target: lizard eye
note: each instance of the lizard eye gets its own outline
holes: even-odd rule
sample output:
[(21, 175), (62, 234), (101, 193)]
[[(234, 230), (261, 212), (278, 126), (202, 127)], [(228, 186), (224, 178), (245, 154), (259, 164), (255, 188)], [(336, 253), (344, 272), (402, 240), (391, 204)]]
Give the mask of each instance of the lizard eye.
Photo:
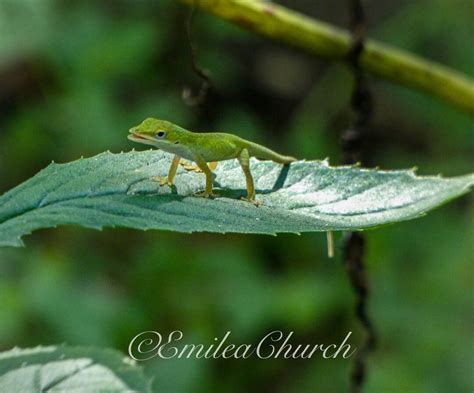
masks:
[(164, 131), (160, 131), (156, 134), (156, 138), (159, 139), (161, 139), (165, 137), (166, 136), (166, 132)]

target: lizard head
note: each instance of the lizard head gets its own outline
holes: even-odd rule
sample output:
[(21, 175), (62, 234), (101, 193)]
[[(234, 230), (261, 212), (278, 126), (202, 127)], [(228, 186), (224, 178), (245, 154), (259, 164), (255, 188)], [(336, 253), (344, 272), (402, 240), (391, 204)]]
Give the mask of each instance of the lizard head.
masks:
[(130, 129), (129, 132), (128, 139), (137, 142), (154, 146), (169, 152), (172, 146), (173, 147), (180, 144), (183, 134), (187, 132), (180, 127), (168, 121), (151, 118), (147, 118), (139, 125)]

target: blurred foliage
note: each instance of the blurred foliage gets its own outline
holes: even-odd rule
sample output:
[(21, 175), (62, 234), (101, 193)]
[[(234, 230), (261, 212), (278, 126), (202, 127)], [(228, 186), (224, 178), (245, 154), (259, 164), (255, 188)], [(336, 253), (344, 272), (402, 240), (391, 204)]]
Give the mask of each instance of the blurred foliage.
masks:
[[(171, 0), (150, 1), (1, 0), (0, 7), (0, 192), (25, 180), (53, 160), (63, 162), (109, 150), (116, 152), (134, 147), (126, 138), (126, 130), (147, 116), (165, 117), (196, 130), (228, 130), (303, 158), (329, 158), (337, 164), (340, 152), (338, 134), (352, 122), (348, 104), (353, 80), (346, 67), (316, 60), (266, 41), (199, 12), (194, 27), (199, 63), (212, 71), (215, 88), (202, 109), (186, 107), (180, 98), (183, 86), (199, 87), (200, 80), (192, 72), (185, 26), (189, 11)], [(0, 249), (0, 348), (54, 344), (110, 346), (125, 352), (130, 339), (139, 332), (152, 329), (164, 332), (181, 329), (189, 342), (207, 342), (231, 329), (235, 342), (254, 342), (273, 329), (295, 331), (295, 342), (312, 343), (337, 341), (352, 329), (354, 344), (364, 338), (353, 318), (353, 296), (340, 263), (326, 260), (323, 235), (244, 236), (107, 230), (101, 233), (66, 227), (33, 234), (24, 249)], [(369, 392), (393, 391), (428, 392), (438, 391), (465, 392), (473, 389), (472, 371), (473, 247), (472, 195), (420, 219), (368, 232), (368, 265), (373, 285), (371, 311), (380, 334), (380, 348), (370, 359)], [(394, 169), (418, 166), (422, 174), (460, 175), (471, 171), (474, 152), (473, 119), (426, 95), (379, 80), (370, 79), (376, 107), (368, 147), (371, 165)], [(230, 392), (253, 391), (290, 392), (339, 392), (347, 390), (350, 362), (342, 360), (282, 360), (206, 361), (201, 360), (148, 361), (147, 372), (155, 375), (157, 392)], [(468, 72), (472, 71), (472, 6), (468, 0), (404, 1), (368, 2), (372, 36)], [(301, 0), (290, 3), (293, 8), (345, 26), (345, 1), (339, 0), (325, 6)]]
[(0, 360), (0, 389), (4, 392), (20, 391), (24, 392), (55, 391), (83, 393), (98, 392), (117, 393), (130, 392), (151, 393), (152, 379), (145, 377), (142, 369), (131, 362), (119, 352), (107, 349), (72, 347), (62, 345), (45, 347), (39, 346), (34, 348), (24, 349), (15, 348), (1, 353)]

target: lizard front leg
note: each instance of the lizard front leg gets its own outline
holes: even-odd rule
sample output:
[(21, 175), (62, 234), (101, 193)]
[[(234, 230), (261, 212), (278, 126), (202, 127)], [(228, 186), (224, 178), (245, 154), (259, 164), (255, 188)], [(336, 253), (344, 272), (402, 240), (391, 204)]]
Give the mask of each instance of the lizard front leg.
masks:
[(207, 197), (205, 198), (211, 197), (216, 195), (213, 192), (212, 185), (213, 181), (212, 172), (209, 168), (205, 160), (201, 157), (196, 157), (195, 161), (197, 165), (202, 171), (205, 174), (206, 178), (206, 182), (205, 191), (202, 193), (198, 193), (194, 195), (200, 196)]
[(154, 177), (151, 179), (159, 181), (160, 185), (162, 186), (166, 185), (171, 186), (173, 185), (173, 181), (176, 174), (179, 163), (181, 159), (180, 155), (175, 155), (172, 162), (167, 176), (165, 177), (160, 176), (156, 177)]
[(255, 190), (253, 178), (250, 169), (250, 155), (247, 149), (245, 148), (239, 153), (238, 159), (244, 173), (246, 179), (247, 197), (242, 199), (250, 202), (258, 206), (262, 203), (255, 200)]

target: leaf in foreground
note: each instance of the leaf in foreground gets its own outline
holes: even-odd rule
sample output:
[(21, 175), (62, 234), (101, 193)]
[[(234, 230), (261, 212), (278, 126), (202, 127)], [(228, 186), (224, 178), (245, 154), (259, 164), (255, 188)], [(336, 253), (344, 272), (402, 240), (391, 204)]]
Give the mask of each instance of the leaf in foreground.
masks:
[(150, 381), (145, 378), (140, 367), (132, 364), (122, 355), (116, 351), (91, 348), (60, 347), (41, 347), (30, 349), (14, 349), (0, 354), (0, 392), (57, 392), (80, 393), (94, 392), (115, 393), (151, 392)]
[(0, 246), (22, 246), (21, 237), (38, 229), (70, 224), (99, 229), (106, 227), (120, 226), (141, 229), (157, 229), (187, 232), (203, 231), (224, 233), (229, 232), (273, 234), (281, 232), (298, 232), (338, 230), (359, 230), (418, 217), (433, 208), (467, 192), (474, 183), (474, 174), (448, 179), (438, 177), (418, 177), (411, 171), (385, 171), (352, 167), (331, 167), (324, 161), (298, 161), (287, 167), (271, 162), (252, 160), (251, 165), (257, 191), (257, 198), (264, 206), (257, 207), (239, 199), (245, 195), (245, 180), (237, 160), (221, 162), (215, 172), (214, 187), (220, 197), (212, 200), (192, 196), (195, 192), (204, 190), (204, 174), (186, 171), (180, 167), (173, 187), (161, 187), (152, 177), (166, 175), (171, 161), (169, 154), (154, 150), (116, 154), (106, 153), (65, 164), (52, 164), (30, 179), (0, 197)]

